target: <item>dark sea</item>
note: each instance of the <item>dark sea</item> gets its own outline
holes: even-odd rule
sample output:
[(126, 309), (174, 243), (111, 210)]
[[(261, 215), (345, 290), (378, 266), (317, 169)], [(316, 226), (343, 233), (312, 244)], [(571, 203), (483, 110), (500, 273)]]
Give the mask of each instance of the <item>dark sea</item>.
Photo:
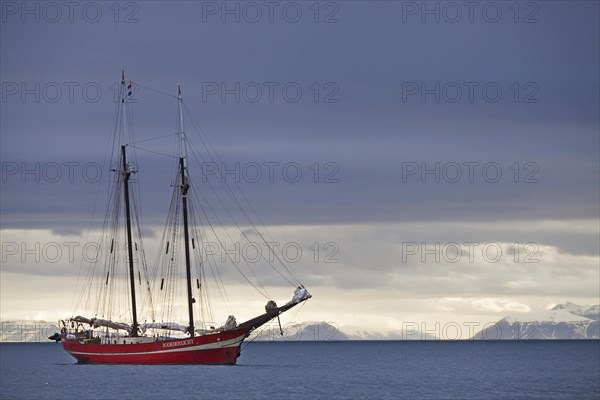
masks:
[(0, 343), (0, 399), (291, 399), (600, 399), (600, 341), (583, 341), (422, 342), (418, 341), (356, 342), (252, 342), (244, 348), (236, 366), (168, 365), (161, 366), (77, 365), (58, 343)]

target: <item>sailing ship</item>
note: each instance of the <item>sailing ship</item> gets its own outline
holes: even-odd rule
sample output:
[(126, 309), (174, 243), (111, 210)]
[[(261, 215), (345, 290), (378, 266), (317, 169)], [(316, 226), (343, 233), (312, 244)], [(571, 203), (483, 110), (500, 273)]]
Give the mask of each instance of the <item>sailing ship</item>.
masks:
[[(211, 265), (200, 244), (206, 235), (202, 229), (203, 216), (212, 231), (216, 232), (208, 217), (207, 207), (194, 205), (200, 198), (197, 186), (190, 175), (189, 150), (196, 159), (199, 153), (190, 143), (184, 129), (184, 113), (190, 110), (185, 106), (179, 84), (177, 98), (177, 132), (173, 135), (174, 141), (171, 205), (152, 277), (145, 261), (139, 200), (141, 196), (133, 176), (138, 173), (136, 162), (129, 161), (132, 151), (140, 148), (133, 137), (132, 98), (132, 82), (126, 82), (123, 70), (121, 77), (114, 121), (110, 164), (115, 177), (109, 184), (105, 217), (100, 237), (102, 257), (95, 257), (86, 276), (80, 275), (82, 289), (75, 302), (75, 309), (87, 310), (89, 316), (75, 315), (59, 322), (61, 327), (60, 340), (64, 349), (80, 363), (139, 364), (235, 364), (240, 354), (242, 344), (256, 329), (312, 297), (292, 269), (268, 246), (273, 253), (269, 258), (270, 266), (295, 288), (291, 300), (281, 306), (266, 295), (266, 291), (251, 265), (247, 265), (246, 273), (237, 260), (230, 260), (244, 279), (268, 300), (263, 313), (240, 323), (231, 314), (219, 328), (208, 322), (214, 317), (210, 310), (212, 296), (208, 290), (209, 269), (221, 294), (226, 291), (217, 265)], [(187, 310), (187, 326), (173, 320), (177, 308)], [(119, 239), (125, 239), (126, 257), (118, 257)], [(241, 207), (242, 203), (231, 187), (226, 185), (226, 192), (233, 196), (235, 204)], [(249, 213), (242, 211), (253, 230), (256, 226)], [(201, 328), (197, 326), (198, 307), (203, 320)], [(275, 268), (275, 259), (283, 268), (284, 273)], [(245, 238), (246, 232), (236, 224)], [(266, 238), (260, 232), (258, 236), (266, 242)]]

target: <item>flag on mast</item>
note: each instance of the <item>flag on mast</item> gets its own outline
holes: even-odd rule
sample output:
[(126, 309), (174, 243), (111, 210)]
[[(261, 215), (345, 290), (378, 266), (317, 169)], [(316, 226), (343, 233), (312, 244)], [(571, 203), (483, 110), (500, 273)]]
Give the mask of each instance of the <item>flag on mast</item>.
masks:
[(133, 91), (132, 83), (130, 82), (127, 87), (128, 96), (131, 96)]

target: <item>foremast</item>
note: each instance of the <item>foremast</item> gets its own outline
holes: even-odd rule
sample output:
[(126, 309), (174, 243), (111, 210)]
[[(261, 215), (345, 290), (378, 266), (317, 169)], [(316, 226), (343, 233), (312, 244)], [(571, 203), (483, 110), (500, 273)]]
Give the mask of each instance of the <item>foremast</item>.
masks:
[(192, 285), (191, 268), (189, 234), (188, 215), (188, 205), (187, 200), (189, 185), (186, 173), (185, 161), (186, 153), (186, 148), (184, 128), (183, 117), (183, 110), (181, 88), (178, 83), (178, 102), (179, 126), (178, 132), (181, 138), (181, 150), (179, 160), (179, 169), (181, 181), (181, 195), (183, 219), (184, 237), (184, 246), (186, 270), (187, 300), (189, 321), (188, 332), (191, 338), (195, 336), (195, 332), (193, 306), (195, 299), (193, 298)]
[[(133, 171), (128, 166), (126, 154), (126, 146), (121, 144), (121, 153), (122, 167), (119, 172), (123, 175), (126, 227), (129, 275), (132, 312), (132, 323), (130, 336), (137, 337), (139, 324), (138, 325), (135, 287), (135, 279), (133, 255), (133, 246), (131, 224), (131, 209), (130, 204), (129, 181), (131, 175)], [(126, 84), (124, 73), (122, 69), (121, 92), (121, 105), (122, 109), (121, 114), (124, 134), (126, 132), (125, 125), (127, 119), (124, 114), (125, 108)]]

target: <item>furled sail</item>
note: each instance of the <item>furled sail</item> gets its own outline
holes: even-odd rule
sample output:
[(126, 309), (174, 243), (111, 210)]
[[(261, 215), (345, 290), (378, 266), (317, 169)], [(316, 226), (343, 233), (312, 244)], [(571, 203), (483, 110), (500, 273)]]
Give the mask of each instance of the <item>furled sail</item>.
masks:
[(90, 324), (88, 325), (92, 325), (92, 323), (90, 319), (81, 316), (77, 316), (71, 319), (71, 320), (76, 322)]
[(121, 330), (131, 331), (132, 328), (131, 325), (125, 323), (110, 321), (111, 320), (98, 319), (94, 318), (90, 320), (91, 324), (94, 328), (101, 327), (106, 327), (114, 329)]
[(178, 331), (183, 332), (188, 332), (188, 327), (172, 322), (153, 322), (151, 323), (146, 323), (140, 324), (141, 331), (145, 333), (149, 329), (162, 329)]
[(81, 316), (77, 316), (73, 318), (72, 317), (72, 321), (88, 324), (93, 328), (106, 327), (118, 330), (122, 330), (131, 331), (132, 327), (128, 324), (119, 322), (115, 322), (110, 320), (100, 319), (95, 318), (89, 319)]

